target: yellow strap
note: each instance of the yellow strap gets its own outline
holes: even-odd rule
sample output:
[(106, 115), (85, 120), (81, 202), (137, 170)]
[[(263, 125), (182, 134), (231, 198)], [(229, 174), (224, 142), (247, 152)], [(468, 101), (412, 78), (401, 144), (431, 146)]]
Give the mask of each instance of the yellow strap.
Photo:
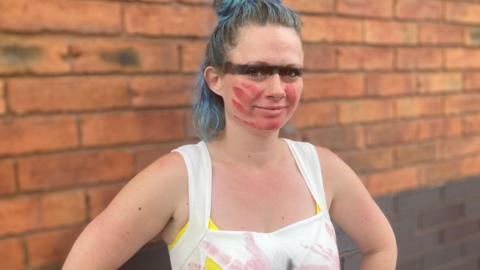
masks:
[(209, 219), (208, 228), (211, 231), (219, 231), (219, 229), (213, 221), (212, 219)]
[(182, 228), (173, 241), (169, 244), (168, 245), (168, 249), (171, 250), (177, 243), (184, 233), (187, 227), (188, 223), (186, 223)]
[(209, 257), (207, 255), (205, 262), (205, 268), (203, 269), (208, 270), (222, 270), (220, 266), (214, 261)]

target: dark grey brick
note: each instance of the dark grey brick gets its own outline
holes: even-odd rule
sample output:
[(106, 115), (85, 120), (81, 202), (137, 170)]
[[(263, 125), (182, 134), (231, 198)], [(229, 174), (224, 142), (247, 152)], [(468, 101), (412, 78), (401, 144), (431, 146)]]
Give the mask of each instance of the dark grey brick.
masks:
[(456, 245), (450, 246), (436, 249), (426, 255), (425, 256), (425, 268), (428, 269), (432, 269), (438, 266), (443, 265), (447, 263), (455, 260), (462, 256), (462, 247), (461, 243)]
[(470, 256), (475, 255), (480, 256), (480, 233), (478, 234), (476, 234), (475, 237), (473, 237), (467, 240), (463, 243), (466, 257), (467, 256)]
[(412, 260), (404, 261), (400, 261), (398, 262), (396, 270), (424, 270), (426, 269), (424, 265), (424, 258), (422, 257), (419, 258), (416, 258)]
[(465, 215), (470, 217), (471, 216), (479, 216), (480, 214), (480, 189), (479, 192), (479, 197), (465, 202)]
[(475, 235), (476, 234), (480, 233), (480, 225), (478, 219), (473, 219), (475, 220), (466, 220), (460, 223), (451, 226), (442, 230), (441, 235), (441, 242), (443, 243), (447, 243), (459, 240), (466, 237)]
[(470, 177), (472, 178), (467, 178), (461, 181), (450, 183), (444, 187), (444, 199), (448, 201), (451, 200), (457, 200), (462, 201), (469, 197), (478, 197), (480, 193), (480, 177)]
[(354, 242), (341, 228), (336, 225), (335, 226), (336, 236), (337, 240), (337, 244), (340, 254), (349, 253), (358, 250), (357, 246)]
[(128, 270), (143, 269), (147, 270), (160, 269), (171, 269), (170, 260), (167, 245), (162, 241), (158, 242), (153, 242), (147, 244), (143, 247), (120, 268), (120, 270)]
[(416, 234), (410, 237), (398, 238), (397, 236), (398, 256), (401, 260), (406, 260), (416, 258), (420, 254), (429, 251), (433, 249), (440, 244), (439, 237), (439, 232), (432, 232), (430, 233), (420, 234)]
[(360, 265), (361, 263), (362, 257), (360, 253), (355, 253), (353, 254), (352, 254), (343, 258), (342, 265), (342, 270), (356, 270), (360, 269)]
[(407, 218), (402, 218), (404, 219), (397, 218), (391, 221), (390, 223), (397, 239), (402, 238), (413, 238), (415, 233), (416, 233), (417, 224), (416, 217), (409, 217)]
[(393, 218), (395, 214), (394, 197), (388, 196), (383, 197), (375, 198), (375, 200), (377, 204), (385, 215), (389, 220)]
[(423, 229), (427, 229), (430, 227), (440, 226), (458, 219), (464, 216), (464, 205), (457, 203), (458, 204), (442, 206), (434, 209), (430, 209), (425, 211), (419, 215), (419, 228)]
[(478, 270), (480, 269), (479, 262), (479, 258), (464, 258), (453, 263), (447, 264), (441, 267), (433, 269), (431, 270)]
[(407, 217), (417, 213), (419, 211), (432, 207), (437, 206), (441, 201), (441, 188), (433, 188), (431, 189), (427, 189), (410, 191), (399, 194), (396, 201), (397, 215), (401, 217), (407, 216)]

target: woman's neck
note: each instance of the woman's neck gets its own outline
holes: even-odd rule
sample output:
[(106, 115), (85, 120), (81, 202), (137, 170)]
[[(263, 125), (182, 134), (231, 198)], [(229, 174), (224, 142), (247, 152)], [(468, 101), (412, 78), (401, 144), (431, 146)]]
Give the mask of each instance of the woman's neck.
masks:
[(253, 132), (242, 127), (238, 128), (232, 126), (226, 128), (223, 134), (222, 134), (216, 139), (209, 143), (213, 157), (224, 162), (231, 162), (248, 166), (257, 167), (262, 167), (269, 164), (274, 164), (285, 156), (284, 155), (286, 146), (284, 142), (280, 139), (278, 130), (274, 131), (265, 131)]

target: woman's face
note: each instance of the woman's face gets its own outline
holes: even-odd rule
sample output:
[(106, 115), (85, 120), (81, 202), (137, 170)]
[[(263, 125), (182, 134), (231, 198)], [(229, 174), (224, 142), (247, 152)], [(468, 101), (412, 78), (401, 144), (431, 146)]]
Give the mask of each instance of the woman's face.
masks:
[(281, 26), (245, 26), (240, 31), (237, 40), (237, 45), (228, 52), (227, 61), (223, 70), (223, 75), (220, 79), (220, 94), (224, 100), (227, 123), (234, 121), (252, 128), (262, 130), (278, 130), (288, 121), (293, 114), (298, 104), (303, 88), (302, 70), (303, 66), (303, 51), (301, 41), (297, 33), (293, 29)]

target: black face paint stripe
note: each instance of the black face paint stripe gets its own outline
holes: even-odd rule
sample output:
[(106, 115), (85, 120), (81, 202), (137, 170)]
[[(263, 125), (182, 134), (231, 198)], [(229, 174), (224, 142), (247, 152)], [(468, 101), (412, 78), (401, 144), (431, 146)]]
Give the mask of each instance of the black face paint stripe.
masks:
[(253, 65), (247, 64), (234, 64), (230, 62), (226, 62), (223, 66), (223, 72), (226, 73), (233, 74), (248, 75), (254, 72), (260, 72), (266, 75), (270, 76), (274, 74), (278, 74), (281, 76), (299, 76), (299, 77), (303, 75), (303, 69), (295, 67), (287, 66), (282, 66), (259, 64), (260, 65), (252, 64)]

